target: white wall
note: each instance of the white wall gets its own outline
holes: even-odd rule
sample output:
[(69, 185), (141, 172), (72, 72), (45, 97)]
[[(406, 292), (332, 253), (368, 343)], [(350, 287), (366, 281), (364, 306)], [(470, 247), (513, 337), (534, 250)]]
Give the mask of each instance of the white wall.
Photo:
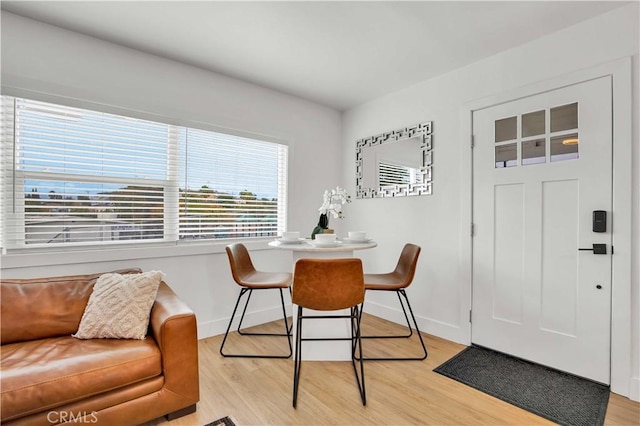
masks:
[[(89, 102), (168, 118), (191, 124), (199, 122), (214, 126), (269, 136), (287, 142), (290, 148), (288, 228), (310, 234), (318, 219), (317, 208), (321, 205), (323, 190), (339, 185), (340, 165), (334, 160), (340, 156), (341, 130), (341, 116), (335, 110), (261, 87), (61, 29), (2, 11), (1, 42), (1, 81), (4, 94), (35, 92), (41, 99), (43, 94), (65, 97), (73, 104)], [(31, 277), (105, 271), (138, 265), (145, 270), (157, 269), (166, 272), (168, 284), (196, 311), (201, 337), (223, 332), (238, 291), (232, 280), (223, 244), (209, 244), (183, 248), (128, 249), (70, 253), (2, 256), (2, 273), (3, 277)], [(288, 252), (254, 251), (254, 260), (258, 268), (274, 270), (291, 268), (291, 257)], [(257, 310), (266, 309), (261, 315), (255, 315), (250, 321), (266, 321), (277, 317), (276, 297), (258, 297)], [(256, 250), (267, 247), (266, 242), (250, 244), (250, 248)]]
[[(469, 202), (460, 198), (468, 189), (469, 182), (461, 180), (460, 156), (468, 151), (468, 139), (461, 118), (462, 107), (472, 101), (624, 57), (633, 56), (634, 117), (633, 134), (633, 198), (632, 301), (631, 396), (640, 400), (640, 325), (639, 320), (640, 292), (638, 283), (640, 188), (639, 184), (640, 152), (638, 140), (638, 57), (639, 48), (638, 7), (636, 3), (449, 73), (356, 107), (343, 114), (343, 157), (354, 158), (355, 141), (361, 138), (427, 121), (434, 121), (433, 195), (409, 198), (356, 200), (349, 206), (345, 227), (368, 230), (379, 243), (378, 249), (361, 253), (366, 268), (382, 270), (392, 269), (404, 242), (415, 242), (423, 248), (415, 281), (409, 291), (417, 315), (425, 331), (459, 342), (468, 343), (469, 282), (463, 275), (468, 266), (460, 263), (469, 239), (468, 228), (461, 229), (461, 214), (468, 214)], [(383, 299), (384, 295), (368, 295), (369, 309), (382, 316), (400, 322), (400, 315), (389, 307), (393, 299)], [(354, 193), (355, 161), (347, 161), (343, 167), (344, 181), (353, 184), (346, 189)]]

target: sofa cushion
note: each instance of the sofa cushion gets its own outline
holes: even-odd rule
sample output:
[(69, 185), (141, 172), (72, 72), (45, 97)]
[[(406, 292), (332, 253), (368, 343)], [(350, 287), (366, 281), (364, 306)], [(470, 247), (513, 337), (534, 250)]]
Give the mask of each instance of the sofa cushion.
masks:
[(158, 288), (164, 274), (158, 271), (151, 271), (146, 273), (124, 275), (115, 273), (105, 274), (98, 278), (82, 317), (78, 330), (73, 336), (80, 339), (109, 338), (144, 339), (148, 328), (150, 312), (156, 296)]
[(2, 345), (0, 368), (2, 373), (1, 406), (3, 420), (25, 416), (116, 389), (160, 375), (162, 370), (161, 361), (161, 354), (153, 338), (149, 337), (144, 340), (79, 340), (69, 336)]
[[(0, 337), (2, 344), (66, 335), (76, 332), (86, 306), (93, 289), (95, 282), (103, 273), (95, 274), (26, 279), (0, 279), (1, 290), (0, 307)], [(140, 273), (140, 268), (115, 271), (122, 274), (129, 273)]]

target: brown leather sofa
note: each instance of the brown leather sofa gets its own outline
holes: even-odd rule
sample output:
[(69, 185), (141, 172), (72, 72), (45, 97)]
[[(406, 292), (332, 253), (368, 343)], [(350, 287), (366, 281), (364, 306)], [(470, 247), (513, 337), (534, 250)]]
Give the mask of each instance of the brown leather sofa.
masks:
[[(161, 283), (151, 313), (148, 335), (145, 340), (111, 339), (79, 340), (71, 336), (77, 329), (96, 280), (101, 274), (32, 279), (1, 279), (1, 359), (0, 363), (1, 423), (5, 425), (37, 425), (63, 423), (84, 423), (102, 425), (136, 425), (163, 416), (172, 419), (195, 411), (199, 395), (197, 332), (195, 315), (175, 294), (165, 282)], [(115, 271), (121, 273), (137, 273), (139, 269)]]

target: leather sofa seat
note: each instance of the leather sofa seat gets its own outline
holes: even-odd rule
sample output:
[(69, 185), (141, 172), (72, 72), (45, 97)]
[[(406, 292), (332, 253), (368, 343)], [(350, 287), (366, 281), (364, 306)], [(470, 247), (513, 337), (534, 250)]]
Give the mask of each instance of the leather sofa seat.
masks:
[(152, 338), (141, 340), (115, 340), (97, 339), (84, 341), (69, 337), (59, 337), (6, 345), (2, 346), (2, 386), (1, 403), (5, 410), (6, 420), (24, 416), (50, 408), (56, 407), (151, 378), (159, 376), (162, 372), (160, 351)]

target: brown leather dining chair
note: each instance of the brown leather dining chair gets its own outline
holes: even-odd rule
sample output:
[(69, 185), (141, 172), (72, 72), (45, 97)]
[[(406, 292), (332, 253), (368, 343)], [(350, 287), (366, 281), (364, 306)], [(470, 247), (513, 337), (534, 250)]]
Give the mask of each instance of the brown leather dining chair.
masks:
[[(256, 271), (247, 248), (241, 242), (227, 245), (226, 250), (228, 256), (232, 274), (234, 280), (241, 288), (219, 351), (222, 356), (229, 357), (274, 358), (288, 358), (292, 355), (291, 332), (293, 325), (289, 326), (284, 300), (283, 291), (287, 288), (290, 292), (290, 285), (292, 281), (292, 273)], [(252, 294), (254, 290), (279, 290), (282, 308), (285, 333), (264, 333), (246, 332), (241, 330), (242, 323)], [(241, 300), (246, 293), (247, 297), (237, 328), (239, 335), (244, 336), (278, 336), (287, 338), (289, 350), (288, 355), (268, 354), (228, 354), (223, 351), (229, 332)]]
[[(296, 408), (302, 360), (302, 342), (312, 340), (347, 340), (351, 342), (351, 360), (363, 406), (366, 405), (366, 396), (363, 360), (359, 362), (360, 366), (359, 373), (356, 364), (356, 350), (360, 355), (362, 351), (359, 320), (361, 316), (359, 312), (360, 306), (364, 301), (364, 285), (362, 263), (360, 259), (354, 258), (328, 259), (303, 259), (297, 261), (294, 268), (292, 303), (297, 306), (296, 336), (294, 362), (293, 407)], [(303, 337), (303, 320), (340, 319), (349, 318), (351, 322), (351, 337)], [(339, 314), (327, 315), (305, 315), (304, 309), (311, 309), (317, 311), (333, 311), (347, 309), (351, 310), (348, 315)]]
[(365, 289), (366, 292), (373, 291), (387, 291), (396, 293), (403, 311), (404, 316), (407, 323), (408, 333), (397, 335), (363, 335), (362, 339), (379, 339), (402, 338), (410, 338), (413, 334), (412, 325), (407, 314), (407, 307), (410, 315), (422, 348), (422, 354), (415, 357), (365, 357), (364, 360), (385, 360), (390, 361), (423, 360), (427, 358), (428, 353), (419, 329), (405, 290), (413, 281), (420, 252), (422, 247), (409, 243), (404, 246), (394, 271), (387, 273), (374, 274), (364, 273)]

